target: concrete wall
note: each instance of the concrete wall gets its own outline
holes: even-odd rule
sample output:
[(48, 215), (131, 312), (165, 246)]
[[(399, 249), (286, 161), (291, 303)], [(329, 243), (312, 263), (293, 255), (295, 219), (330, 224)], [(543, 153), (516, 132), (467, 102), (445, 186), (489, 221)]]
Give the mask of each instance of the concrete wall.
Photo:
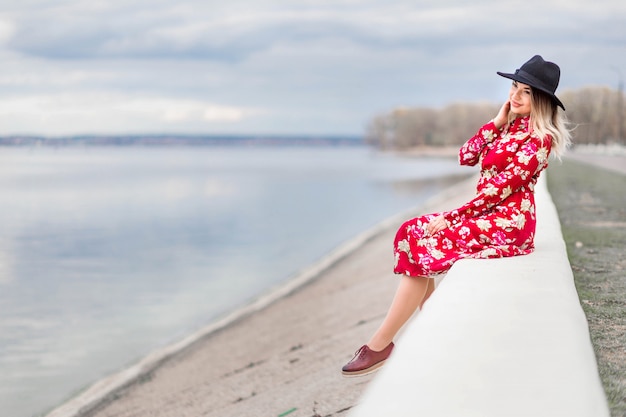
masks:
[(578, 300), (557, 214), (546, 186), (544, 178), (538, 183), (536, 193), (538, 216), (535, 252), (526, 256), (487, 260), (463, 260), (455, 264), (424, 307), (406, 327), (391, 358), (371, 383), (360, 402), (350, 413), (350, 417), (418, 416), (423, 417), (558, 417), (609, 417), (608, 407), (601, 384), (584, 314)]

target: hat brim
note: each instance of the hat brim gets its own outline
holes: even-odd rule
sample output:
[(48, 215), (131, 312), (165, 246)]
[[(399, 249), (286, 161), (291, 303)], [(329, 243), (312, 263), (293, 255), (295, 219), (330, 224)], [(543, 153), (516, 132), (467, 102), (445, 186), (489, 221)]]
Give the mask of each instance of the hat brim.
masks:
[(497, 72), (497, 74), (503, 77), (529, 85), (533, 88), (541, 91), (545, 93), (560, 107), (564, 110), (566, 109), (563, 104), (554, 93), (540, 86), (537, 86), (535, 82), (523, 76), (523, 74), (513, 74), (507, 73)]

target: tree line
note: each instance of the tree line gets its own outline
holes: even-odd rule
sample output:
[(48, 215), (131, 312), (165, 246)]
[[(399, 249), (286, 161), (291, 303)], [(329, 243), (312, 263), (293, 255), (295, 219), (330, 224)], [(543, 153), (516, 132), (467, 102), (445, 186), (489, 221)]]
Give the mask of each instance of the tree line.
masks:
[[(396, 108), (387, 113), (375, 116), (368, 124), (365, 137), (368, 144), (384, 150), (404, 150), (419, 147), (433, 147), (460, 146), (484, 123), (496, 115), (501, 105), (492, 103), (455, 103), (440, 109), (423, 107), (405, 108)], [(565, 105), (574, 144), (604, 144), (617, 143), (626, 144), (626, 103), (623, 92), (606, 87), (587, 87), (582, 89), (566, 91), (558, 96)]]

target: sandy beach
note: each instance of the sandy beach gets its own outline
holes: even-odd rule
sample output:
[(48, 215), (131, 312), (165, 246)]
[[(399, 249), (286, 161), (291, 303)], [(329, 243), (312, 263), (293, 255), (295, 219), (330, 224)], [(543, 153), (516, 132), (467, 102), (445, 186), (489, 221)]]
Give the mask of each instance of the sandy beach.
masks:
[[(397, 277), (393, 276), (391, 243), (396, 230), (404, 217), (412, 213), (405, 213), (389, 221), (363, 244), (339, 259), (298, 289), (274, 302), (262, 310), (246, 316), (188, 346), (133, 382), (105, 397), (96, 408), (84, 411), (79, 415), (100, 417), (145, 416), (292, 416), (338, 416), (353, 407), (372, 376), (344, 379), (339, 369), (367, 339), (379, 324), (391, 300), (397, 284)], [(414, 211), (413, 214), (453, 208), (472, 197), (475, 179), (469, 179), (449, 188)]]

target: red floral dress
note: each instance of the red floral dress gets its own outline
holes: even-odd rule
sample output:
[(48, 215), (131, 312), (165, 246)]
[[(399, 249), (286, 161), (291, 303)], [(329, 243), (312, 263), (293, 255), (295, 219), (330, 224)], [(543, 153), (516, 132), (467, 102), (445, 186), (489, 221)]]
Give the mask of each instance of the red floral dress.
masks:
[[(455, 261), (465, 258), (485, 258), (504, 257), (528, 254), (534, 250), (534, 236), (536, 224), (534, 195), (533, 190), (541, 171), (547, 167), (551, 144), (551, 138), (540, 139), (537, 135), (530, 133), (528, 116), (516, 119), (505, 131), (498, 130), (493, 122), (489, 122), (461, 147), (459, 154), (460, 164), (473, 166), (481, 162), (481, 173), (478, 181), (476, 197), (461, 207), (447, 212), (429, 214), (409, 220), (400, 227), (394, 241), (395, 273), (411, 276), (431, 277), (447, 272)], [(449, 227), (432, 235), (427, 234), (426, 227), (430, 220), (442, 213)]]

